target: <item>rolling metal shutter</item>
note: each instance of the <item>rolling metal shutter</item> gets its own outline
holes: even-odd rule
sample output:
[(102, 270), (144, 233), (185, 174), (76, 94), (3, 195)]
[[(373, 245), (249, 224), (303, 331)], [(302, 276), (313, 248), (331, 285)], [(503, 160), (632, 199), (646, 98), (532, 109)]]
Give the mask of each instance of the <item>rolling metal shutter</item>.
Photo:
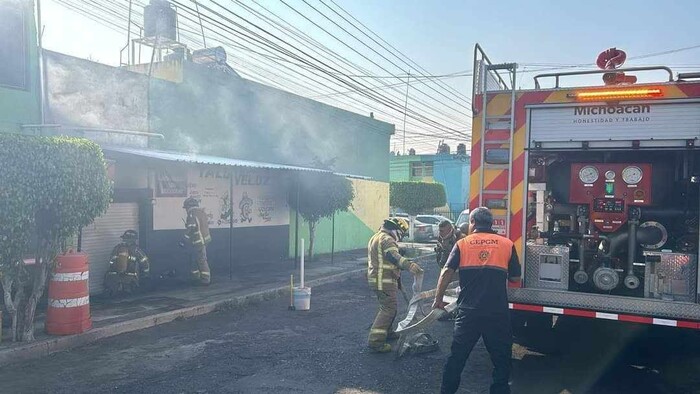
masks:
[(128, 229), (139, 230), (138, 212), (138, 204), (134, 203), (112, 203), (104, 215), (96, 219), (92, 224), (82, 229), (82, 251), (88, 254), (89, 258), (89, 286), (91, 295), (103, 292), (103, 279), (109, 265), (110, 254), (115, 245), (120, 242), (120, 236)]
[(694, 102), (666, 103), (649, 103), (606, 105), (597, 105), (593, 104), (532, 106), (530, 113), (530, 147), (540, 144), (542, 148), (572, 148), (581, 147), (581, 141), (589, 142), (589, 148), (631, 148), (629, 141), (640, 141), (639, 147), (686, 147), (686, 140), (696, 140), (700, 138), (700, 103)]

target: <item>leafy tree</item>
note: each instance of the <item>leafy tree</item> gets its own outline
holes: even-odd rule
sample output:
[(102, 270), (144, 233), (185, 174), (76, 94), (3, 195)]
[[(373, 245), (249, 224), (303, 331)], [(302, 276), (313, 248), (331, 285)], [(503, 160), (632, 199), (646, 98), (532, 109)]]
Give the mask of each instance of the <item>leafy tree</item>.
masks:
[[(320, 219), (332, 217), (337, 212), (346, 211), (350, 208), (355, 195), (352, 184), (347, 178), (329, 173), (320, 173), (309, 172), (298, 175), (298, 191), (299, 197), (298, 202), (296, 186), (289, 192), (289, 202), (292, 207), (298, 207), (299, 213), (309, 226), (309, 240), (308, 251), (309, 259), (313, 259), (313, 255), (316, 227)], [(332, 167), (332, 162), (323, 163), (316, 161), (316, 166), (320, 168), (328, 168)]]
[(392, 182), (390, 185), (390, 205), (395, 208), (400, 208), (410, 215), (415, 215), (423, 213), (427, 210), (446, 205), (446, 196), (444, 186), (439, 183), (415, 182)]
[(427, 210), (446, 205), (446, 193), (443, 185), (439, 183), (415, 182), (390, 182), (390, 206), (396, 208), (400, 208), (410, 215), (410, 219), (409, 238), (413, 240), (414, 216), (423, 213)]
[[(80, 228), (90, 224), (94, 219), (106, 211), (111, 195), (111, 189), (102, 152), (99, 146), (85, 139), (65, 137), (39, 137), (0, 133), (0, 193), (0, 277), (3, 287), (5, 304), (12, 319), (13, 340), (30, 341), (34, 339), (34, 318), (37, 303), (44, 293), (48, 276), (59, 253), (66, 251), (68, 242), (73, 238)], [(34, 254), (35, 262), (32, 267), (26, 266), (22, 258)]]

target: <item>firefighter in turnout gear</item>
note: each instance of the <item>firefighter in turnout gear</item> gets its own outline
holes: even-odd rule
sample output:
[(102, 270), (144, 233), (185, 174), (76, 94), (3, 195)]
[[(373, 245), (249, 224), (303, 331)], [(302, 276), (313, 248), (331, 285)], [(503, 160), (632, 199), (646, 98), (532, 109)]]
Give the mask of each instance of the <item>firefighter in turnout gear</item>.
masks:
[[(185, 240), (194, 248), (196, 266), (192, 265), (191, 272), (193, 281), (205, 285), (209, 285), (211, 281), (211, 275), (207, 259), (207, 253), (206, 246), (211, 242), (211, 237), (208, 225), (208, 218), (203, 209), (199, 207), (199, 201), (191, 196), (184, 201), (183, 207), (187, 212)], [(179, 244), (182, 247), (186, 246), (184, 241)]]
[(125, 292), (129, 293), (139, 287), (140, 278), (148, 278), (150, 273), (150, 264), (147, 256), (138, 246), (138, 233), (133, 230), (127, 230), (121, 237), (122, 241), (113, 250), (108, 271), (105, 275), (104, 283), (107, 293), (111, 295), (115, 295), (120, 292)]
[(369, 348), (375, 352), (386, 353), (391, 351), (391, 346), (387, 343), (387, 339), (393, 339), (398, 336), (392, 332), (392, 326), (397, 313), (398, 306), (397, 302), (398, 283), (400, 279), (400, 270), (408, 270), (414, 275), (423, 273), (422, 267), (400, 255), (398, 243), (408, 230), (408, 224), (405, 220), (398, 218), (391, 218), (384, 221), (382, 228), (369, 240), (368, 249), (368, 280), (370, 288), (375, 291), (379, 304), (379, 309), (370, 331), (368, 341)]
[(439, 233), (435, 249), (436, 255), (436, 260), (438, 265), (443, 268), (451, 251), (457, 240), (457, 232), (451, 222), (444, 220), (439, 225)]

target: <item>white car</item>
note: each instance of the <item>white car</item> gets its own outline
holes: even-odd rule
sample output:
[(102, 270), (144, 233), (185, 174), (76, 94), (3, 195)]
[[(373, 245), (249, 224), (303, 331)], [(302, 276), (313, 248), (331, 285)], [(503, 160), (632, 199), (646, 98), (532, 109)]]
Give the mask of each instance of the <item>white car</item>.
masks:
[(433, 233), (433, 237), (437, 239), (439, 235), (439, 225), (442, 221), (446, 220), (451, 222), (450, 220), (442, 216), (438, 215), (416, 215), (416, 221), (425, 224), (431, 225)]
[(469, 209), (462, 211), (457, 220), (455, 224), (455, 225), (458, 229), (462, 224), (470, 222), (469, 221)]

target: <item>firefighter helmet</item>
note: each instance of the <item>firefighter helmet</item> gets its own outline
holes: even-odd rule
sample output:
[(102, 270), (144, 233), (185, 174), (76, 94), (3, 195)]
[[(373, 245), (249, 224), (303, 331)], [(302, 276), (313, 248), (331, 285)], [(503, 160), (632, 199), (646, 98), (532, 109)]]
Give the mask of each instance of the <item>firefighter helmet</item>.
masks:
[(183, 204), (183, 208), (188, 209), (193, 207), (197, 207), (199, 206), (199, 202), (196, 198), (192, 197), (190, 197), (186, 199)]
[(404, 218), (392, 217), (384, 221), (384, 227), (390, 230), (396, 230), (399, 234), (400, 239), (407, 231), (408, 233), (409, 225), (408, 223)]
[(125, 241), (137, 241), (138, 239), (138, 233), (134, 230), (127, 230), (122, 234), (120, 238)]

